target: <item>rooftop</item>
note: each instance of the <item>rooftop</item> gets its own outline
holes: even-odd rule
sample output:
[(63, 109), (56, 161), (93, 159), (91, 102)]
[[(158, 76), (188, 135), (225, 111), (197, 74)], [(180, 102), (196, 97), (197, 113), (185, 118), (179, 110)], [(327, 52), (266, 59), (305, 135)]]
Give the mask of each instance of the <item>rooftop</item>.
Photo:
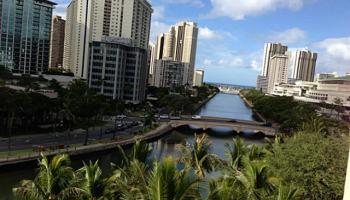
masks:
[(54, 2), (49, 0), (35, 0), (41, 3), (46, 3), (52, 5), (56, 5), (58, 4)]

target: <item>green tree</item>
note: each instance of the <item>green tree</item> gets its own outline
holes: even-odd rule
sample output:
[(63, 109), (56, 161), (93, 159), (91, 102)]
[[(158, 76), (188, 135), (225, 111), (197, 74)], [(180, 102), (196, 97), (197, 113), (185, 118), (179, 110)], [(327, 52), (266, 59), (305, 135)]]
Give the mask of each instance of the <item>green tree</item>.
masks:
[(119, 194), (122, 199), (133, 199), (156, 200), (170, 199), (174, 200), (197, 199), (200, 197), (199, 190), (200, 179), (190, 173), (190, 169), (186, 167), (187, 168), (181, 170), (177, 169), (175, 159), (168, 157), (159, 162), (155, 162), (153, 168), (147, 171), (147, 167), (143, 164), (136, 160), (131, 162), (129, 167), (124, 171), (115, 171), (115, 178), (109, 183), (115, 187), (113, 188), (109, 188), (109, 192), (117, 195)]
[(76, 174), (77, 178), (76, 177), (76, 182), (72, 184), (71, 188), (70, 188), (66, 192), (68, 198), (69, 196), (69, 199), (81, 199), (92, 200), (103, 199), (104, 192), (105, 182), (102, 176), (102, 171), (98, 165), (98, 161), (94, 162), (94, 163), (90, 161), (89, 164), (83, 163), (84, 166), (78, 170), (77, 170)]
[(217, 165), (219, 165), (220, 161), (218, 157), (210, 152), (211, 150), (211, 144), (209, 143), (207, 135), (204, 134), (200, 136), (196, 135), (195, 136), (194, 144), (189, 147), (184, 147), (183, 149), (183, 153), (181, 157), (181, 160), (186, 163), (188, 163), (193, 167), (195, 172), (197, 176), (201, 177), (205, 177), (206, 172), (210, 172), (214, 170)]
[(345, 179), (346, 168), (348, 149), (348, 139), (331, 136), (326, 136), (323, 134), (308, 132), (300, 132), (290, 138), (287, 138), (285, 142), (274, 148), (274, 153), (267, 157), (267, 161), (270, 165), (272, 170), (286, 183), (294, 185), (297, 187), (301, 194), (301, 199), (307, 199), (311, 200), (322, 199), (342, 199)]
[(89, 127), (93, 125), (93, 118), (98, 116), (99, 109), (95, 109), (100, 107), (101, 103), (98, 97), (95, 92), (88, 88), (87, 84), (81, 80), (76, 80), (70, 84), (68, 91), (65, 98), (65, 104), (67, 105), (67, 109), (73, 114), (79, 123), (85, 130), (86, 134), (85, 133), (84, 145), (87, 145), (89, 136)]
[(74, 172), (70, 165), (70, 160), (68, 156), (64, 154), (62, 155), (57, 155), (50, 161), (45, 157), (42, 158), (39, 163), (39, 171), (34, 181), (30, 180), (23, 180), (19, 187), (13, 189), (14, 194), (16, 199), (23, 200), (50, 200), (59, 199), (63, 197), (67, 189), (69, 188), (70, 182), (74, 177)]

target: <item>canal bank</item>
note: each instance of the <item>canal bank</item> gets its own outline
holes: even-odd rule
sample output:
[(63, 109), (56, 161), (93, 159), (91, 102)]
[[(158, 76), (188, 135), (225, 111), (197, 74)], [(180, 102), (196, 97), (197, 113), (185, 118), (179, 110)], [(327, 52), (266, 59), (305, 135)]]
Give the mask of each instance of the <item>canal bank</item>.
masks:
[(259, 113), (253, 108), (253, 104), (249, 101), (240, 93), (239, 94), (239, 95), (245, 103), (248, 107), (249, 106), (250, 109), (252, 110), (253, 114), (257, 121), (261, 121), (262, 122), (267, 123), (267, 120)]
[(14, 167), (18, 168), (22, 167), (26, 167), (29, 165), (35, 165), (37, 160), (43, 156), (51, 157), (55, 155), (65, 153), (73, 157), (79, 158), (79, 156), (83, 156), (87, 154), (96, 153), (107, 152), (115, 150), (117, 146), (127, 147), (131, 146), (138, 140), (140, 141), (151, 142), (160, 138), (170, 132), (174, 128), (168, 124), (162, 124), (162, 125), (151, 131), (143, 135), (132, 137), (134, 138), (107, 143), (91, 144), (91, 145), (61, 149), (49, 152), (40, 152), (27, 156), (6, 158), (4, 159), (0, 159), (0, 170), (10, 170)]
[(215, 93), (211, 95), (205, 100), (198, 105), (196, 109), (195, 107), (194, 113), (198, 113), (198, 110), (199, 112), (201, 108), (205, 105), (216, 96), (219, 92), (215, 92)]
[[(255, 121), (252, 115), (253, 113), (249, 107), (247, 106), (239, 95), (234, 95), (218, 93), (210, 99), (211, 100), (201, 107), (198, 113), (202, 115), (248, 121)], [(143, 138), (153, 146), (152, 156), (158, 159), (162, 159), (166, 156), (173, 156), (175, 157), (181, 155), (180, 151), (182, 145), (192, 144), (195, 138), (193, 133), (196, 131), (191, 131), (187, 133), (173, 131), (172, 127), (168, 127), (161, 133)], [(36, 174), (37, 165), (36, 160), (38, 157), (25, 164), (23, 168), (18, 167), (17, 165), (8, 170), (0, 170), (0, 177), (0, 200), (12, 200), (12, 188), (19, 185), (20, 181), (26, 179), (33, 180)], [(84, 154), (72, 155), (72, 164), (75, 169), (79, 169), (82, 165), (82, 161), (88, 162), (90, 160), (94, 161), (99, 159), (99, 163), (104, 172), (108, 172), (110, 169), (110, 162), (116, 163), (120, 160), (120, 156), (115, 149), (115, 144), (109, 148), (105, 147), (105, 143), (101, 146), (99, 146), (100, 151), (96, 152), (92, 150), (85, 150)], [(240, 136), (220, 137), (213, 135), (209, 135), (209, 140), (212, 145), (212, 152), (223, 158), (225, 157), (225, 144), (231, 143), (235, 138)], [(264, 144), (264, 139), (247, 138), (243, 138), (247, 144), (255, 144), (260, 145)], [(219, 131), (223, 133), (233, 131), (224, 127), (214, 127), (215, 131)], [(129, 141), (125, 145), (131, 145), (133, 141)]]

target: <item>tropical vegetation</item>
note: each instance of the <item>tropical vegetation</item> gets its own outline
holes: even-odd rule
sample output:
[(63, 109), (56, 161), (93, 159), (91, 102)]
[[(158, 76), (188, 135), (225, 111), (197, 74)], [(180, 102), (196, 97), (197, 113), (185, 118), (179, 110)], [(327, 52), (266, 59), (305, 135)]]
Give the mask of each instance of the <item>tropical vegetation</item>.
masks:
[(278, 138), (267, 141), (263, 146), (247, 145), (241, 138), (236, 138), (230, 143), (226, 145), (226, 157), (220, 157), (212, 153), (210, 142), (205, 134), (195, 136), (193, 143), (182, 147), (180, 157), (165, 157), (158, 161), (152, 157), (152, 149), (150, 145), (137, 140), (131, 149), (118, 148), (119, 161), (111, 164), (111, 170), (103, 172), (98, 165), (98, 161), (83, 163), (82, 168), (73, 171), (67, 155), (58, 155), (50, 160), (44, 156), (39, 162), (38, 174), (34, 180), (23, 180), (13, 191), (17, 199), (141, 199), (145, 200), (164, 199), (184, 199), (233, 200), (237, 199), (248, 200), (260, 200), (264, 199), (281, 200), (306, 199), (312, 200), (325, 199), (342, 199), (348, 146), (347, 138), (330, 136), (326, 133), (324, 125), (314, 120), (304, 123), (292, 137)]

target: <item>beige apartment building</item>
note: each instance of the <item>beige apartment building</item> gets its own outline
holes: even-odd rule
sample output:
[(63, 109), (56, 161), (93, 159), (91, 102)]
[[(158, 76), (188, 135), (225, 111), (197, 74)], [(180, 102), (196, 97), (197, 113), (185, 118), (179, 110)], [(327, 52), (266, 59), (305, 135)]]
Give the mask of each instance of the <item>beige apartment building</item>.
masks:
[(276, 55), (275, 55), (270, 59), (268, 81), (267, 93), (270, 93), (270, 95), (273, 91), (273, 89), (276, 84), (287, 83), (288, 81), (288, 68), (290, 55), (286, 55), (278, 54)]
[(197, 46), (198, 32), (198, 28), (197, 23), (193, 22), (180, 22), (170, 28), (169, 32), (165, 33), (159, 35), (157, 39), (156, 50), (155, 49), (156, 55), (156, 60), (163, 59), (171, 60), (179, 62), (187, 63), (186, 68), (183, 72), (183, 85), (186, 84), (192, 85), (193, 83), (194, 70), (196, 54)]
[(263, 65), (262, 74), (260, 75), (268, 77), (269, 73), (271, 59), (273, 56), (277, 54), (282, 55), (286, 54), (287, 50), (288, 52), (288, 47), (283, 45), (279, 43), (265, 43), (264, 50)]
[(151, 17), (153, 10), (148, 0), (72, 0), (67, 9), (67, 18), (65, 36), (65, 47), (64, 52), (63, 67), (70, 70), (78, 77), (87, 78), (88, 70), (88, 62), (89, 46), (92, 41), (101, 41), (103, 37), (108, 36), (133, 39), (133, 46), (145, 49), (148, 49), (150, 31)]
[(296, 80), (300, 80), (304, 81), (313, 82), (315, 77), (315, 72), (317, 57), (317, 53), (314, 53), (310, 51), (298, 50), (296, 52), (292, 77)]

